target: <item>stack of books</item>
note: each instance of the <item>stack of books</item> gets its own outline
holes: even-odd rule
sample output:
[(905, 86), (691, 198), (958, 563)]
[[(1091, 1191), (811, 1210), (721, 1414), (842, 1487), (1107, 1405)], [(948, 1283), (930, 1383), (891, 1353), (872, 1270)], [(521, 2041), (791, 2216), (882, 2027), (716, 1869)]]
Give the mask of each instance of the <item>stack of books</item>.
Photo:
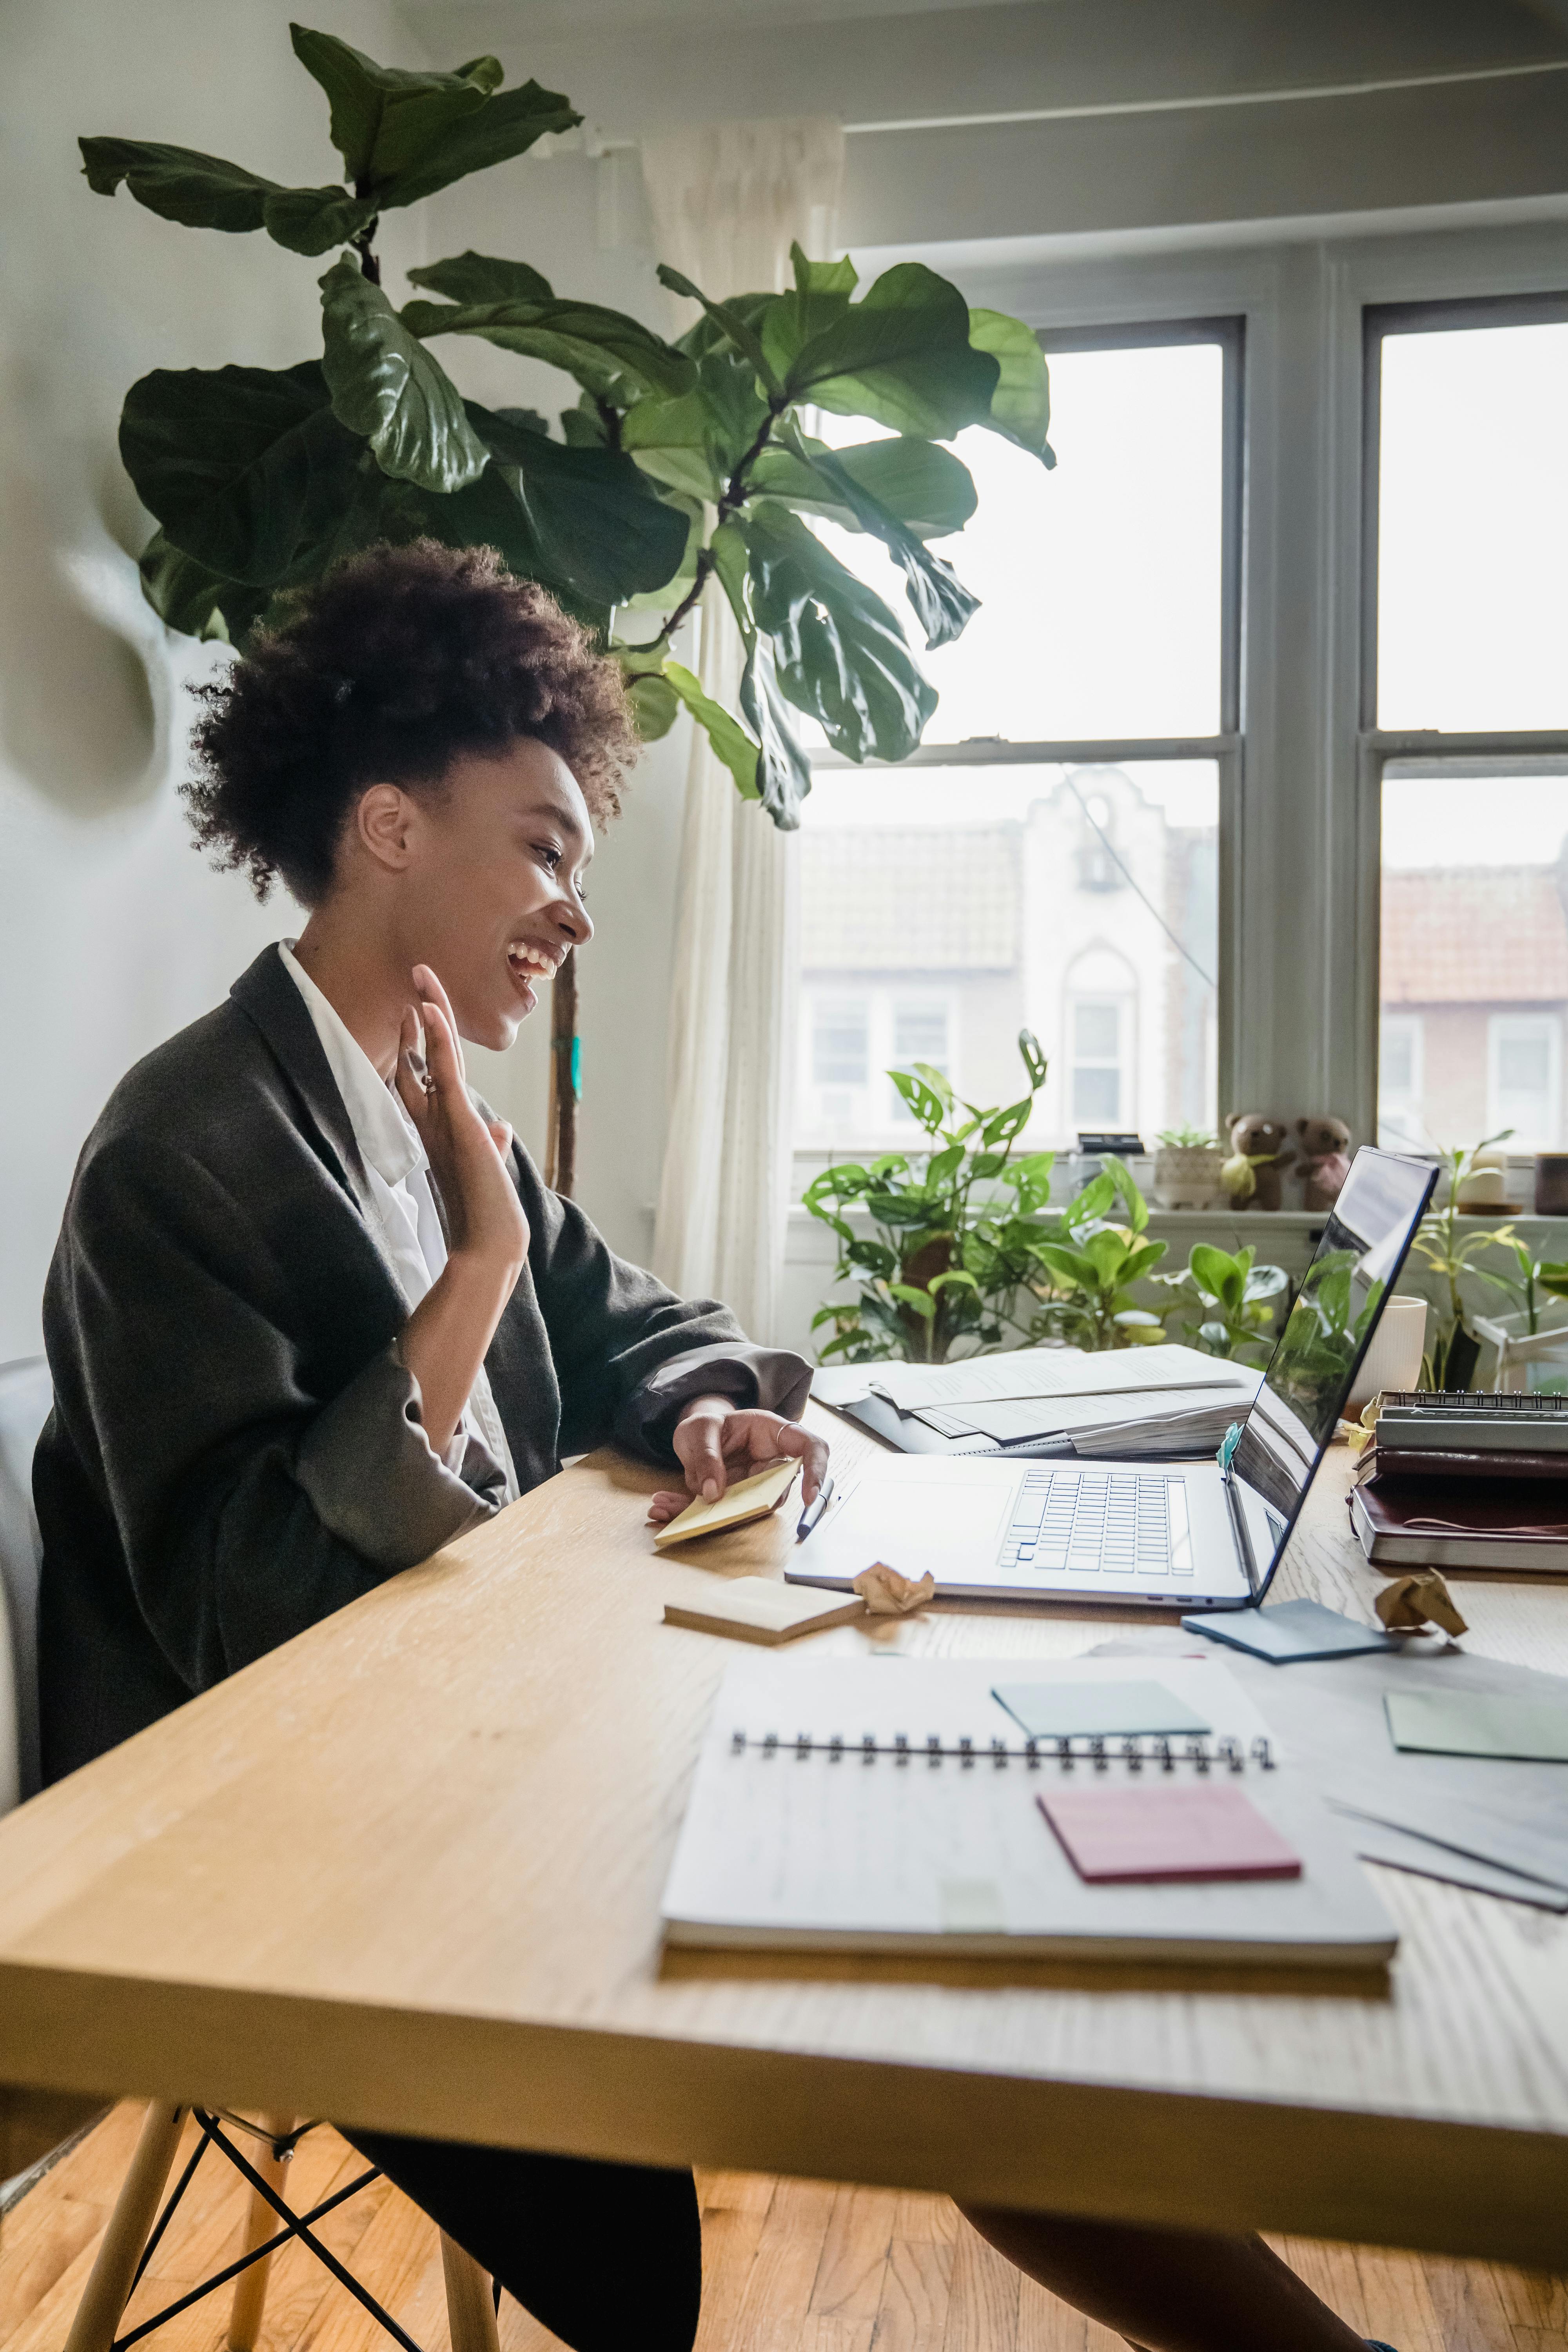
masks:
[(1375, 1566), (1568, 1570), (1568, 1397), (1549, 1394), (1394, 1391), (1386, 1395), (1351, 1500), (1352, 1518), (1365, 1554)]

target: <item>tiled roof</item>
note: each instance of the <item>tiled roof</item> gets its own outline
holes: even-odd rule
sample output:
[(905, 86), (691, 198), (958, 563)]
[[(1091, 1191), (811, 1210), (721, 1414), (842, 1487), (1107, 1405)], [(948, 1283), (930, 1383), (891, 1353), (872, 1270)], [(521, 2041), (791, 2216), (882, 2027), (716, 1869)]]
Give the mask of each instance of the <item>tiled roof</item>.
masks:
[(1555, 1002), (1568, 1000), (1568, 927), (1553, 866), (1498, 866), (1471, 869), (1393, 870), (1384, 873), (1382, 888), (1381, 997), (1387, 1003)]
[(970, 828), (837, 828), (805, 831), (801, 838), (802, 966), (804, 970), (1008, 970), (1019, 961), (1020, 842), (1017, 825)]

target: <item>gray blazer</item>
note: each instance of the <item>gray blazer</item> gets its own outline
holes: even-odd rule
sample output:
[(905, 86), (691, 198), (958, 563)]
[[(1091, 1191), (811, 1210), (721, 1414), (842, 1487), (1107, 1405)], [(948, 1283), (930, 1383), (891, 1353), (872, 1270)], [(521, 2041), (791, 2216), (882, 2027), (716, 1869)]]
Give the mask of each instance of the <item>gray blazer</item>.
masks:
[[(228, 1002), (151, 1054), (119, 1085), (82, 1150), (47, 1286), (43, 1326), (56, 1402), (35, 1458), (35, 1490), (44, 1546), (39, 1664), (45, 1779), (59, 1777), (493, 1514), (503, 1489), (499, 1465), (471, 1444), (458, 1477), (441, 1464), (419, 1430), (419, 1390), (395, 1350), (407, 1304), (381, 1247), (350, 1120), (299, 991), (271, 948), (235, 984)], [(669, 1440), (680, 1404), (710, 1391), (792, 1415), (804, 1406), (811, 1373), (800, 1357), (752, 1345), (718, 1302), (687, 1302), (613, 1254), (580, 1210), (545, 1189), (528, 1156), (514, 1146), (510, 1163), (531, 1233), (529, 1259), (485, 1361), (522, 1489), (552, 1475), (564, 1454), (614, 1439), (649, 1460), (673, 1464)]]

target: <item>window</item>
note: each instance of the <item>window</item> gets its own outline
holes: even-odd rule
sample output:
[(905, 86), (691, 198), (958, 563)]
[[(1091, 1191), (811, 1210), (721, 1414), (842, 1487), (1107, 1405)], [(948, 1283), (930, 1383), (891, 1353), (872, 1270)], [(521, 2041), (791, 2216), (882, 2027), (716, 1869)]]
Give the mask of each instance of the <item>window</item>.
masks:
[[(952, 1073), (949, 1044), (949, 1008), (946, 1000), (903, 996), (894, 999), (892, 1010), (892, 1066), (906, 1069), (920, 1062), (933, 1066), (951, 1079)], [(891, 1114), (896, 1120), (910, 1120), (913, 1115), (898, 1089), (889, 1087)]]
[(814, 1151), (908, 1147), (911, 1113), (885, 1073), (920, 1062), (932, 1065), (958, 1084), (961, 1076), (953, 1055), (953, 1005), (947, 994), (888, 982), (850, 991), (842, 984), (821, 986), (819, 973), (807, 965), (801, 1015), (796, 1120), (797, 1138)]
[(1426, 1139), (1422, 1111), (1424, 1023), (1419, 1015), (1384, 1013), (1380, 1024), (1378, 1118), (1380, 1140), (1394, 1148), (1420, 1147)]
[(1510, 1128), (1519, 1145), (1525, 1149), (1552, 1148), (1560, 1141), (1559, 1082), (1563, 1019), (1559, 1013), (1493, 1015), (1489, 1022), (1488, 1052), (1489, 1083), (1487, 1127), (1491, 1131)]
[(1121, 1042), (1123, 1010), (1119, 1001), (1078, 998), (1072, 1006), (1072, 1112), (1076, 1125), (1089, 1129), (1118, 1128), (1128, 1114), (1124, 1105)]
[[(1364, 744), (1381, 784), (1378, 1132), (1401, 1148), (1465, 1145), (1506, 1127), (1521, 1151), (1562, 1146), (1561, 1051), (1568, 988), (1568, 740), (1567, 585), (1561, 552), (1568, 520), (1568, 457), (1559, 422), (1568, 400), (1568, 297), (1542, 296), (1518, 302), (1475, 301), (1368, 311)], [(1467, 418), (1465, 463), (1452, 463), (1454, 418)]]
[[(994, 436), (972, 431), (955, 444), (980, 490), (977, 516), (943, 551), (984, 603), (957, 644), (921, 657), (942, 698), (920, 753), (898, 771), (862, 770), (821, 756), (802, 818), (802, 993), (816, 1009), (865, 992), (870, 1088), (830, 1090), (820, 1077), (816, 1010), (803, 1026), (795, 1140), (805, 1153), (908, 1139), (908, 1117), (895, 1093), (884, 1122), (876, 1074), (919, 1059), (936, 1064), (973, 1102), (1008, 1102), (1023, 1091), (1017, 1031), (1035, 1031), (1051, 1066), (1026, 1140), (1031, 1148), (1064, 1146), (1080, 1127), (1214, 1125), (1217, 1108), (1219, 813), (1237, 762), (1240, 323), (1207, 321), (1045, 337), (1052, 375), (1054, 473)], [(904, 614), (903, 583), (878, 544), (823, 525), (836, 552)], [(862, 436), (861, 423), (825, 419), (837, 440)]]

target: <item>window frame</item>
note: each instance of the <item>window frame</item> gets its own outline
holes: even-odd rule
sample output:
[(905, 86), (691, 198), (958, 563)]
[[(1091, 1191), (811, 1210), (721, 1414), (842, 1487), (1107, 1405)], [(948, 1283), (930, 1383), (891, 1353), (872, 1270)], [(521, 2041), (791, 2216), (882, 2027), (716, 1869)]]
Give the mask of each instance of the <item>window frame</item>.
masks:
[[(1132, 762), (1212, 761), (1216, 768), (1218, 802), (1217, 1051), (1216, 1120), (1223, 1121), (1225, 1099), (1234, 1090), (1239, 1027), (1225, 909), (1237, 888), (1237, 849), (1242, 790), (1247, 535), (1247, 317), (1241, 309), (1163, 317), (1156, 310), (1149, 314), (1035, 328), (1047, 359), (1058, 352), (1156, 348), (1197, 343), (1216, 345), (1221, 352), (1221, 531), (1219, 727), (1214, 734), (1154, 738), (1116, 737), (1024, 741), (988, 736), (946, 744), (921, 744), (901, 765), (905, 767), (968, 769), (1005, 765), (1116, 766)], [(814, 772), (851, 772), (858, 764), (826, 750), (811, 756)], [(795, 1135), (792, 1147), (797, 1173), (821, 1157), (821, 1149)], [(1123, 1060), (1123, 1088), (1137, 1092), (1137, 1068)]]
[[(1546, 774), (1568, 776), (1568, 729), (1458, 730), (1384, 729), (1377, 724), (1383, 345), (1389, 336), (1471, 327), (1568, 323), (1568, 267), (1559, 262), (1557, 284), (1520, 290), (1450, 294), (1440, 298), (1365, 302), (1361, 309), (1361, 391), (1358, 704), (1357, 758), (1363, 867), (1371, 892), (1363, 891), (1359, 919), (1372, 951), (1362, 959), (1370, 986), (1371, 1006), (1362, 1005), (1360, 1025), (1372, 1040), (1370, 1138), (1376, 1138), (1381, 1024), (1381, 958), (1382, 804), (1384, 778), (1393, 768), (1406, 781)], [(1489, 1019), (1486, 1082), (1489, 1107), (1495, 1098), (1495, 1017)]]

